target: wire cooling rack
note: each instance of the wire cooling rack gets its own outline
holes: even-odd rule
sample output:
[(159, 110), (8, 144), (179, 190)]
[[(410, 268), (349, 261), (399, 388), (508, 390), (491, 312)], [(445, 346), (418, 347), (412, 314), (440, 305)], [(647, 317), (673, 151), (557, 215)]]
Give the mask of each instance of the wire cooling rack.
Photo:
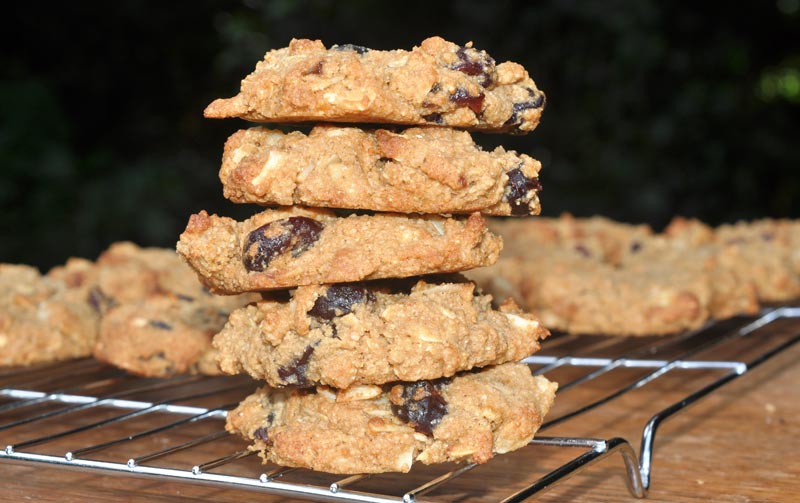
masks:
[[(0, 462), (12, 462), (57, 468), (61, 467), (225, 486), (314, 501), (403, 502), (439, 501), (434, 494), (444, 497), (466, 477), (479, 477), (475, 464), (414, 468), (411, 474), (359, 475), (340, 477), (301, 470), (262, 464), (242, 441), (226, 433), (223, 426), (227, 412), (258, 385), (243, 377), (183, 376), (165, 380), (136, 378), (89, 359), (51, 367), (0, 371), (0, 447)], [(525, 501), (618, 452), (622, 457), (627, 487), (633, 496), (646, 497), (651, 482), (655, 437), (661, 424), (697, 401), (799, 342), (796, 318), (800, 318), (799, 307), (768, 308), (752, 319), (738, 318), (710, 324), (695, 331), (666, 338), (622, 338), (557, 335), (546, 342), (544, 350), (525, 360), (535, 374), (544, 374), (560, 383), (554, 412), (525, 450), (557, 448), (570, 453), (563, 462), (529, 482), (515, 485), (500, 501), (507, 503)], [(643, 426), (638, 457), (630, 441), (622, 437), (546, 436), (566, 423), (579, 424), (585, 417), (654, 382), (679, 373), (689, 373), (698, 386), (649, 418)], [(627, 376), (610, 389), (603, 386), (603, 378), (620, 372)], [(579, 390), (592, 387), (589, 401)], [(388, 493), (386, 487), (405, 487), (398, 492)], [(770, 330), (783, 321), (789, 328)]]

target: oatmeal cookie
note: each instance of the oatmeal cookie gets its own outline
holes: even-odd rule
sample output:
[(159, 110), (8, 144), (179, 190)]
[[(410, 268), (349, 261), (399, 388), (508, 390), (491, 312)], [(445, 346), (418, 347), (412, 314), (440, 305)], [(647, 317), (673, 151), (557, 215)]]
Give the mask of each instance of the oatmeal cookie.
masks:
[(719, 244), (712, 228), (696, 220), (677, 218), (661, 233), (655, 235), (649, 227), (615, 222), (602, 217), (580, 218), (564, 215), (558, 218), (514, 219), (491, 219), (488, 226), (504, 238), (504, 257), (489, 269), (470, 271), (467, 275), (497, 298), (511, 297), (538, 316), (548, 328), (572, 332), (601, 333), (616, 335), (651, 335), (671, 333), (698, 327), (710, 318), (726, 318), (737, 315), (756, 313), (759, 309), (757, 288), (753, 278), (753, 264), (769, 262), (775, 258), (753, 258), (751, 265), (725, 258), (734, 252)]
[(408, 213), (470, 213), (475, 211), (496, 215), (534, 215), (540, 212), (538, 173), (542, 165), (531, 157), (498, 147), (491, 152), (481, 150), (467, 132), (444, 128), (411, 128), (397, 133), (382, 129), (367, 131), (352, 127), (317, 126), (307, 135), (297, 131), (286, 134), (261, 127), (238, 131), (226, 143), (219, 175), (224, 187), (224, 196), (236, 203), (255, 203), (265, 205), (298, 205)]
[(12, 264), (0, 264), (0, 366), (28, 365), (84, 357), (90, 355), (97, 336), (97, 315), (86, 302), (77, 302), (68, 295), (66, 285), (61, 281), (44, 277), (34, 267)]
[(738, 222), (734, 224), (722, 225), (715, 229), (714, 237), (721, 250), (718, 256), (721, 262), (754, 283), (760, 300), (766, 302), (783, 302), (800, 298), (800, 228), (797, 223), (787, 220), (778, 220), (764, 219), (751, 222)]
[(251, 291), (277, 289), (303, 285), (348, 282), (391, 277), (405, 277), (437, 272), (454, 272), (493, 263), (498, 257), (503, 241), (488, 231), (480, 214), (474, 213), (464, 220), (431, 215), (414, 217), (396, 214), (352, 215), (341, 218), (329, 210), (295, 207), (263, 211), (243, 222), (201, 212), (192, 216), (177, 246), (177, 250), (198, 273), (202, 280), (213, 292), (230, 294)]
[(620, 265), (628, 270), (646, 270), (657, 264), (662, 268), (687, 271), (706, 280), (710, 286), (711, 294), (709, 310), (711, 318), (722, 319), (738, 315), (755, 314), (759, 311), (758, 293), (756, 285), (748, 273), (722, 259), (724, 248), (715, 242), (713, 228), (695, 219), (675, 217), (661, 234), (645, 239), (639, 240), (637, 246), (626, 251), (620, 259)]
[(258, 294), (223, 296), (213, 295), (199, 281), (196, 274), (173, 249), (139, 246), (130, 242), (113, 243), (95, 262), (80, 258), (70, 258), (65, 265), (54, 268), (48, 274), (48, 278), (64, 282), (66, 286), (64, 296), (90, 307), (100, 334), (93, 354), (99, 359), (140, 375), (163, 376), (186, 372), (218, 373), (211, 346), (211, 337), (222, 328), (230, 312), (260, 298)]
[(524, 218), (520, 219), (494, 218), (488, 219), (488, 227), (505, 239), (504, 256), (524, 256), (532, 247), (557, 245), (563, 248), (570, 249), (587, 258), (593, 258), (612, 264), (618, 264), (624, 255), (630, 251), (636, 251), (642, 243), (653, 235), (652, 229), (647, 225), (622, 223), (600, 216), (580, 218), (565, 213), (557, 217)]
[(385, 386), (365, 385), (339, 390), (323, 387), (310, 390), (261, 388), (228, 414), (226, 429), (253, 442), (251, 449), (258, 451), (265, 462), (338, 474), (408, 472), (414, 462), (432, 464), (456, 461), (484, 463), (495, 455), (515, 450), (527, 445), (541, 425), (553, 402), (557, 385), (540, 376), (533, 377), (525, 364), (509, 363), (441, 380), (390, 384)]
[(244, 372), (275, 387), (324, 384), (343, 389), (355, 384), (380, 384), (391, 381), (412, 381), (450, 376), (461, 370), (520, 360), (539, 349), (538, 341), (549, 335), (534, 316), (523, 313), (511, 300), (495, 311), (491, 306), (491, 297), (477, 293), (473, 284), (459, 278), (444, 278), (439, 284), (427, 276), (411, 286), (399, 281), (298, 287), (287, 302), (263, 300), (233, 312), (227, 325), (214, 339), (222, 370), (232, 374)]
[(99, 337), (93, 353), (96, 358), (135, 374), (150, 377), (164, 377), (185, 373), (220, 374), (211, 342), (214, 335), (223, 327), (230, 313), (211, 303), (192, 300), (188, 298), (169, 295), (148, 296), (141, 301), (117, 305), (108, 310), (102, 318)]
[(348, 44), (326, 48), (320, 40), (293, 39), (288, 47), (268, 52), (257, 65), (254, 72), (242, 80), (239, 94), (231, 98), (214, 100), (205, 110), (205, 116), (211, 118), (237, 117), (258, 122), (337, 122), (443, 126), (495, 132), (527, 133), (537, 126), (545, 105), (545, 97), (522, 66), (513, 62), (496, 63), (487, 53), (473, 48), (471, 42), (462, 47), (438, 37), (430, 37), (412, 50), (378, 51)]
[(102, 252), (95, 262), (81, 258), (70, 258), (65, 265), (56, 267), (50, 270), (46, 276), (64, 281), (71, 290), (71, 294), (88, 302), (99, 312), (103, 312), (114, 305), (139, 301), (147, 297), (155, 295), (171, 294), (191, 298), (207, 298), (211, 295), (199, 281), (195, 272), (187, 266), (174, 249), (151, 247), (141, 247), (131, 242), (116, 242)]
[(570, 248), (543, 245), (529, 251), (525, 256), (503, 257), (493, 266), (464, 273), (468, 277), (475, 281), (488, 293), (499, 299), (512, 297), (533, 314), (549, 329), (577, 333), (647, 336), (672, 333), (698, 327), (708, 319), (712, 292), (708, 279), (689, 270), (676, 269), (669, 264), (655, 263), (641, 270), (620, 268)]

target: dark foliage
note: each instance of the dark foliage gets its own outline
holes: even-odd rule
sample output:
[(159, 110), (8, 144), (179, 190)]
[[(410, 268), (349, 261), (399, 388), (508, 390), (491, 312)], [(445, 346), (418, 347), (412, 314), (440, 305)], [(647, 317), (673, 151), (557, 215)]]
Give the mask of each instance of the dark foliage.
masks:
[(549, 98), (541, 127), (527, 137), (478, 136), (487, 148), (499, 143), (542, 159), (543, 206), (549, 216), (568, 210), (578, 215), (603, 214), (622, 220), (663, 225), (674, 214), (699, 217), (714, 224), (741, 218), (800, 217), (800, 148), (800, 14), (796, 0), (738, 2), (574, 1), (527, 2), (503, 1), (381, 2), (357, 1), (200, 1), (167, 5), (130, 0), (98, 3), (17, 4), (5, 14), (0, 73), (0, 261), (32, 263), (46, 269), (73, 254), (92, 258), (114, 240), (130, 239), (144, 245), (173, 246), (191, 213), (203, 209), (236, 217), (246, 216), (258, 208), (228, 204), (223, 198), (216, 174), (224, 140), (244, 123), (203, 120), (201, 111), (213, 98), (231, 95), (267, 49), (285, 46), (292, 37), (320, 38), (327, 44), (353, 44), (380, 49), (410, 48), (434, 33), (461, 44), (470, 40), (500, 61), (513, 60), (525, 65)]

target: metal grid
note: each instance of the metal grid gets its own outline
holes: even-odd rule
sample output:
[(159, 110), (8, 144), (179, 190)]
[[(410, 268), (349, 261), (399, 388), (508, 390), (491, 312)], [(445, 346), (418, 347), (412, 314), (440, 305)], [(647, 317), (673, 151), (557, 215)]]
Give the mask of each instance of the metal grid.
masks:
[[(7, 445), (0, 453), (1, 461), (74, 468), (121, 474), (215, 484), (316, 501), (393, 502), (422, 502), (432, 490), (446, 495), (449, 483), (470, 475), (476, 464), (460, 465), (396, 495), (364, 490), (358, 486), (374, 477), (405, 477), (399, 474), (349, 476), (325, 483), (314, 472), (276, 467), (255, 475), (242, 475), (237, 463), (254, 455), (222, 428), (227, 412), (256, 387), (252, 381), (239, 377), (184, 376), (166, 380), (135, 378), (90, 359), (52, 367), (0, 372), (0, 445)], [(637, 497), (646, 497), (651, 481), (654, 442), (660, 424), (727, 383), (738, 378), (800, 341), (796, 322), (778, 338), (766, 338), (763, 333), (777, 321), (800, 318), (800, 306), (764, 309), (756, 318), (729, 320), (708, 325), (696, 331), (667, 338), (584, 338), (574, 335), (559, 335), (548, 341), (543, 351), (525, 360), (536, 374), (550, 375), (561, 369), (577, 370), (578, 376), (560, 383), (556, 404), (566, 403), (568, 411), (549, 419), (525, 449), (552, 447), (578, 449), (580, 454), (531, 483), (500, 500), (505, 503), (523, 501), (563, 481), (616, 452), (622, 455), (629, 492)], [(544, 437), (548, 429), (593, 411), (672, 372), (714, 372), (713, 379), (652, 416), (642, 429), (639, 456), (626, 438)], [(607, 374), (625, 369), (636, 369), (643, 372), (591, 402), (570, 402), (569, 391), (595, 383)], [(760, 351), (746, 362), (738, 359), (700, 359), (705, 353), (724, 354), (727, 348), (735, 350), (757, 333)], [(263, 469), (256, 459), (250, 459), (250, 471)], [(160, 439), (160, 448), (152, 448), (152, 439)], [(288, 474), (299, 475), (299, 481), (288, 481)], [(130, 447), (143, 442), (148, 449)]]

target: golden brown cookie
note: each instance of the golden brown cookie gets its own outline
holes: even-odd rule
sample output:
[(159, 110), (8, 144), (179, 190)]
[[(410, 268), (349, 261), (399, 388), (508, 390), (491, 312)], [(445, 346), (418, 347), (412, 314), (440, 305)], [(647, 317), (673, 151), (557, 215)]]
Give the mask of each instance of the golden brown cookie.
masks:
[(715, 242), (721, 249), (719, 255), (720, 261), (728, 267), (736, 270), (755, 285), (759, 299), (765, 302), (782, 302), (800, 298), (800, 227), (796, 221), (764, 219), (751, 222), (738, 222), (734, 224), (718, 226), (714, 234)]
[(253, 442), (251, 449), (258, 451), (265, 462), (342, 474), (393, 472), (407, 472), (415, 462), (430, 464), (458, 461), (484, 463), (495, 455), (515, 450), (527, 445), (541, 425), (553, 402), (557, 385), (540, 376), (533, 377), (525, 364), (509, 363), (475, 372), (467, 372), (448, 379), (393, 384), (382, 387), (371, 385), (358, 386), (338, 391), (324, 386), (310, 390), (261, 388), (228, 414), (226, 429)]
[(656, 264), (639, 270), (620, 268), (591, 257), (587, 257), (576, 251), (555, 246), (539, 246), (523, 257), (502, 258), (493, 266), (464, 273), (468, 277), (475, 281), (488, 293), (499, 299), (512, 297), (533, 314), (549, 329), (575, 333), (646, 336), (672, 333), (698, 327), (708, 319), (711, 299), (711, 287), (706, 277), (697, 275), (693, 271), (676, 269), (667, 264)]
[(230, 312), (260, 298), (256, 293), (233, 296), (219, 296), (211, 294), (199, 281), (196, 274), (172, 249), (139, 246), (130, 242), (113, 243), (95, 262), (78, 258), (70, 258), (65, 265), (54, 268), (48, 273), (48, 277), (66, 283), (65, 296), (91, 307), (99, 330), (97, 345), (93, 351), (96, 358), (134, 373), (149, 376), (164, 376), (187, 372), (219, 373), (211, 346), (211, 337), (222, 328)]
[(497, 132), (527, 133), (537, 126), (545, 104), (545, 97), (521, 65), (511, 62), (497, 63), (485, 52), (474, 49), (470, 43), (460, 46), (438, 37), (430, 37), (411, 50), (378, 51), (352, 45), (342, 45), (326, 48), (320, 40), (293, 39), (288, 47), (268, 52), (252, 74), (242, 80), (240, 93), (230, 99), (217, 99), (206, 108), (204, 116), (212, 118), (238, 117), (257, 122), (336, 122), (417, 125), (434, 125)]
[(96, 358), (135, 374), (150, 377), (164, 377), (185, 373), (220, 374), (211, 342), (213, 337), (224, 325), (230, 313), (209, 302), (200, 302), (168, 295), (146, 297), (138, 302), (119, 304), (108, 310), (102, 318), (99, 337), (93, 353)]
[(491, 152), (481, 150), (467, 132), (444, 128), (412, 128), (397, 132), (382, 129), (365, 131), (354, 127), (317, 126), (307, 135), (297, 131), (286, 134), (260, 127), (238, 131), (226, 141), (220, 174), (225, 196), (236, 203), (255, 203), (265, 205), (298, 205), (409, 213), (470, 213), (476, 211), (486, 214), (519, 216), (540, 213), (540, 205), (538, 196), (540, 163), (530, 157), (498, 147)]
[(22, 265), (0, 264), (0, 366), (27, 365), (71, 359), (90, 355), (97, 336), (97, 315), (87, 303), (76, 301), (68, 294), (66, 285), (58, 280), (44, 277), (33, 267)]
[(459, 271), (493, 263), (498, 257), (502, 244), (501, 239), (488, 231), (483, 218), (477, 213), (461, 219), (438, 216), (409, 216), (397, 214), (352, 215), (342, 218), (329, 210), (295, 207), (263, 211), (242, 222), (201, 212), (192, 216), (177, 246), (177, 250), (197, 272), (205, 284), (214, 292), (229, 293), (285, 288), (302, 285), (347, 282), (393, 277), (405, 277), (431, 273)]
[(491, 307), (491, 297), (477, 293), (472, 283), (449, 277), (439, 280), (427, 277), (415, 283), (394, 281), (300, 287), (293, 291), (290, 301), (264, 300), (233, 312), (227, 325), (214, 339), (214, 346), (218, 349), (220, 366), (227, 374), (244, 372), (275, 387), (326, 384), (340, 389), (356, 384), (380, 384), (391, 381), (412, 381), (450, 376), (462, 370), (519, 360), (535, 352), (548, 333), (533, 316), (523, 313), (512, 301), (495, 310)]

